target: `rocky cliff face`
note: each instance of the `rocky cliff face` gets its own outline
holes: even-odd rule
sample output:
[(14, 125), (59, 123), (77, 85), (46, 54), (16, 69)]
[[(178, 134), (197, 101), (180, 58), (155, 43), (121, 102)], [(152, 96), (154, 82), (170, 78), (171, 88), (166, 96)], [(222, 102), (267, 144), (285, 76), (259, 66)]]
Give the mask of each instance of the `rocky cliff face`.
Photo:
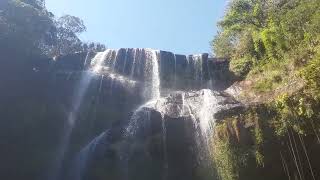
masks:
[[(166, 97), (154, 100), (137, 109), (128, 124), (121, 128), (111, 129), (102, 134), (85, 147), (78, 156), (78, 164), (85, 164), (80, 171), (76, 165), (72, 172), (71, 177), (81, 177), (84, 179), (99, 179), (98, 176), (114, 179), (126, 178), (129, 179), (165, 179), (169, 180), (182, 179), (190, 180), (195, 179), (199, 180), (208, 178), (215, 179), (216, 175), (214, 171), (210, 157), (211, 142), (215, 124), (216, 115), (227, 110), (239, 111), (244, 108), (241, 104), (236, 102), (230, 97), (224, 94), (206, 89), (208, 90), (184, 92), (177, 92)], [(105, 167), (113, 167), (109, 169)], [(100, 169), (97, 173), (97, 168)]]
[[(161, 88), (166, 89), (199, 89), (208, 88), (218, 90), (225, 89), (231, 85), (233, 78), (232, 74), (229, 70), (229, 64), (227, 59), (208, 58), (208, 54), (190, 55), (189, 56), (176, 54), (164, 51), (160, 51), (156, 54), (159, 65), (161, 83)], [(100, 56), (105, 56), (102, 65), (108, 70), (112, 69), (112, 72), (123, 76), (130, 77), (137, 80), (144, 81), (146, 77), (144, 72), (145, 68), (148, 64), (147, 58), (148, 54), (148, 49), (120, 49), (116, 50), (108, 50)], [(60, 71), (79, 71), (87, 69), (90, 65), (97, 62), (90, 62), (94, 59), (95, 53), (81, 53), (74, 55), (70, 55), (57, 58), (54, 67)]]
[[(316, 157), (315, 153), (319, 147), (315, 145), (317, 138), (312, 136), (302, 137), (293, 133), (286, 137), (281, 137), (279, 143), (271, 128), (267, 125), (275, 116), (268, 107), (245, 106), (226, 95), (212, 90), (224, 90), (232, 83), (233, 75), (229, 72), (227, 61), (209, 58), (207, 54), (186, 56), (166, 52), (147, 49), (121, 49), (119, 50), (109, 50), (103, 53), (92, 55), (87, 54), (80, 69), (89, 69), (99, 64), (98, 68), (93, 70), (93, 75), (99, 79), (99, 91), (110, 91), (108, 98), (112, 98), (110, 108), (114, 102), (123, 102), (122, 96), (126, 95), (129, 105), (136, 104), (130, 111), (123, 111), (118, 114), (131, 114), (123, 120), (114, 125), (106, 132), (99, 136), (90, 143), (80, 152), (78, 164), (82, 164), (82, 168), (77, 167), (75, 171), (66, 174), (77, 179), (102, 179), (107, 177), (113, 179), (214, 179), (282, 179), (303, 176), (308, 179), (318, 177), (317, 169), (319, 162), (313, 158), (308, 161), (309, 157)], [(236, 95), (238, 90), (229, 88), (226, 92)], [(283, 142), (291, 142), (292, 147), (288, 149)], [(305, 152), (304, 145), (310, 148)], [(302, 145), (292, 144), (300, 141)], [(138, 108), (138, 104), (146, 104)], [(123, 108), (119, 106), (114, 110)], [(90, 62), (91, 56), (95, 57)], [(303, 155), (307, 153), (307, 159)], [(106, 167), (113, 170), (108, 171)], [(312, 164), (311, 169), (308, 164)]]
[[(232, 73), (228, 69), (228, 60), (209, 58), (207, 54), (185, 56), (151, 49), (119, 49), (96, 53), (82, 53), (51, 59), (33, 59), (29, 65), (5, 64), (0, 67), (0, 138), (2, 136), (0, 152), (0, 179), (18, 180), (23, 179), (52, 179), (67, 180), (99, 180), (105, 179), (148, 180), (153, 179), (169, 180), (184, 179), (188, 180), (225, 179), (277, 179), (296, 178), (303, 175), (306, 180), (319, 177), (319, 167), (317, 138), (313, 136), (302, 137), (291, 132), (288, 137), (277, 137), (268, 124), (278, 114), (267, 106), (257, 105), (245, 106), (229, 96), (241, 93), (241, 89), (233, 88), (226, 90), (233, 81)], [(308, 148), (306, 154), (303, 144)], [(309, 163), (313, 166), (310, 172)]]
[[(0, 128), (1, 146), (6, 148), (0, 148), (0, 179), (18, 180), (23, 179), (54, 179), (51, 175), (55, 173), (55, 180), (99, 180), (105, 179), (148, 180), (153, 179), (169, 180), (184, 179), (188, 180), (225, 179), (282, 179), (299, 176), (296, 170), (297, 162), (299, 170), (304, 172), (305, 179), (317, 179), (319, 163), (316, 157), (319, 150), (316, 137), (312, 136), (301, 137), (292, 133), (287, 137), (277, 138), (268, 124), (275, 116), (275, 112), (267, 106), (246, 106), (233, 99), (229, 94), (237, 95), (242, 89), (230, 88), (224, 92), (233, 81), (232, 73), (228, 69), (228, 60), (209, 58), (207, 54), (185, 56), (151, 49), (119, 49), (96, 53), (82, 53), (51, 59), (34, 59), (28, 66), (9, 64), (0, 67)], [(304, 146), (295, 145), (293, 140), (304, 142), (308, 149), (309, 161), (305, 158)], [(307, 168), (310, 161), (314, 169)], [(295, 149), (288, 149), (289, 144)], [(296, 162), (292, 157), (296, 155)]]

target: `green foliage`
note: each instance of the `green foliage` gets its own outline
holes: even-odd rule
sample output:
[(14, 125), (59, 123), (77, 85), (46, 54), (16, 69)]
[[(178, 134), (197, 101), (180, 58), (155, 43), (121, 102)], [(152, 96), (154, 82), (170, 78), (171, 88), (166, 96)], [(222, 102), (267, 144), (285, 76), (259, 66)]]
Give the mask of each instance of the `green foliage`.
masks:
[(242, 58), (237, 60), (231, 61), (230, 66), (230, 68), (235, 74), (236, 75), (240, 77), (244, 77), (251, 69), (253, 65), (253, 62), (251, 58), (249, 57), (244, 57)]
[(258, 114), (258, 112), (257, 108), (250, 108), (252, 109), (248, 109), (246, 113), (239, 118), (237, 119), (243, 121), (248, 124), (252, 124), (253, 126), (251, 129), (251, 138), (252, 138), (254, 142), (254, 146), (248, 148), (253, 152), (253, 154), (254, 158), (255, 156), (256, 164), (259, 166), (264, 166), (264, 156), (262, 152), (263, 146), (265, 142), (264, 134), (263, 129), (264, 125), (262, 121), (263, 117), (262, 119)]
[(320, 53), (314, 57), (312, 61), (310, 61), (308, 65), (303, 69), (300, 72), (301, 77), (305, 80), (308, 88), (307, 90), (315, 99), (319, 101), (320, 99), (320, 59)]
[(78, 37), (78, 35), (86, 30), (86, 28), (83, 22), (80, 18), (68, 15), (63, 16), (59, 18), (54, 17), (54, 15), (46, 9), (44, 0), (2, 0), (0, 3), (0, 54), (3, 59), (19, 59), (26, 60), (40, 56), (48, 56), (50, 57), (84, 51), (85, 50), (102, 50), (106, 48), (102, 45), (98, 44), (91, 47), (87, 45), (84, 45)]
[(234, 50), (233, 47), (231, 37), (227, 35), (224, 33), (218, 33), (218, 34), (215, 39), (211, 42), (213, 51), (217, 57), (226, 57), (230, 58)]
[(26, 55), (39, 54), (41, 44), (45, 43), (46, 45), (45, 39), (49, 38), (53, 22), (49, 13), (45, 9), (37, 8), (29, 4), (22, 1), (14, 0), (6, 0), (0, 7), (1, 34), (0, 39), (0, 49), (4, 52), (8, 51), (13, 51)]
[[(220, 33), (216, 38), (220, 38), (221, 34), (228, 35), (224, 40), (233, 39), (223, 44), (230, 44), (231, 69), (237, 75), (243, 78), (245, 77), (254, 82), (252, 89), (257, 95), (262, 94), (268, 94), (271, 99), (274, 94), (284, 93), (272, 102), (270, 107), (275, 113), (270, 125), (278, 136), (282, 136), (286, 134), (289, 129), (293, 129), (296, 133), (317, 135), (319, 130), (320, 86), (320, 1), (316, 0), (294, 0), (266, 1), (244, 0), (235, 0), (230, 2), (230, 6), (224, 18), (220, 23)], [(258, 163), (261, 164), (263, 155), (257, 146), (255, 155)], [(213, 41), (214, 50), (227, 46), (221, 46), (217, 41)], [(302, 84), (302, 86), (293, 91), (297, 87), (290, 87), (289, 84)], [(256, 137), (256, 144), (259, 144), (259, 131), (255, 131)], [(224, 51), (229, 52), (226, 48)]]
[(264, 80), (259, 81), (254, 85), (254, 89), (258, 92), (267, 92), (271, 90), (272, 88), (273, 90), (273, 82), (271, 80), (267, 79), (262, 79)]
[(86, 28), (83, 22), (80, 18), (73, 16), (68, 15), (64, 15), (55, 21), (56, 32), (55, 35), (55, 43), (51, 50), (52, 55), (55, 56), (63, 54), (68, 54), (77, 52), (81, 51), (82, 47), (82, 43), (80, 39), (76, 36), (80, 33), (85, 32)]
[[(254, 70), (262, 63), (264, 64), (276, 61), (280, 62), (289, 59), (294, 62), (308, 62), (316, 52), (320, 42), (319, 33), (320, 35), (320, 2), (317, 0), (296, 0), (288, 1), (284, 0), (278, 1), (238, 0), (234, 0), (229, 3), (229, 7), (224, 18), (219, 24), (220, 28), (220, 32), (214, 39), (212, 44), (213, 50), (217, 52), (216, 54), (231, 57), (231, 63), (241, 65), (238, 67), (248, 67), (242, 66), (243, 58), (249, 59), (249, 57), (254, 60), (252, 66), (249, 70), (243, 71), (239, 74), (239, 68), (233, 68), (237, 75), (245, 76), (250, 70)], [(234, 63), (232, 61), (241, 61)], [(296, 65), (302, 63), (295, 63)], [(293, 63), (288, 62), (290, 65)]]
[(223, 123), (218, 125), (217, 124), (216, 130), (220, 135), (219, 134), (216, 138), (215, 136), (212, 152), (213, 150), (213, 158), (216, 169), (219, 177), (224, 180), (235, 180), (239, 179), (240, 174), (240, 168), (246, 166), (247, 158), (248, 154), (245, 150), (241, 145), (233, 143), (232, 141), (232, 137), (228, 133), (228, 125), (227, 123)]
[(305, 87), (300, 91), (294, 94), (290, 95), (286, 93), (282, 94), (276, 99), (274, 107), (276, 110), (278, 115), (274, 118), (274, 124), (278, 135), (283, 135), (290, 128), (298, 133), (303, 134), (313, 134), (317, 132), (316, 128), (319, 128), (319, 119), (320, 115), (319, 111), (320, 105), (320, 74), (319, 76), (320, 68), (320, 58), (319, 49), (314, 50), (319, 53), (313, 55), (309, 55), (309, 59), (307, 64), (299, 69), (298, 75), (303, 79), (305, 83)]
[(286, 133), (289, 128), (300, 134), (315, 134), (315, 126), (318, 127), (319, 123), (319, 119), (320, 115), (318, 110), (320, 106), (319, 105), (319, 101), (315, 100), (314, 97), (308, 95), (303, 92), (298, 92), (300, 93), (290, 96), (288, 94), (284, 94), (278, 97), (274, 105), (275, 111), (276, 109), (277, 114), (274, 118), (273, 122), (277, 135), (282, 136)]
[(219, 176), (224, 180), (235, 180), (239, 178), (239, 174), (237, 164), (237, 158), (235, 150), (230, 147), (231, 146), (229, 142), (221, 140), (217, 142), (216, 143), (217, 148), (216, 148), (214, 156), (215, 162)]
[[(270, 167), (277, 167), (281, 168), (281, 163), (275, 164), (279, 158), (279, 151), (288, 152), (285, 145), (288, 140), (288, 132), (301, 135), (308, 138), (313, 139), (307, 147), (312, 148), (316, 139), (319, 141), (320, 123), (319, 119), (320, 115), (319, 109), (320, 105), (319, 101), (315, 101), (312, 96), (305, 94), (304, 89), (300, 92), (292, 95), (284, 94), (275, 101), (267, 105), (252, 105), (236, 116), (228, 117), (218, 123), (215, 129), (216, 134), (213, 147), (213, 158), (219, 175), (221, 180), (230, 179), (269, 179), (266, 174), (260, 174), (261, 170), (270, 172)], [(292, 162), (286, 162), (290, 165)]]
[(256, 124), (254, 129), (254, 133), (255, 149), (255, 154), (254, 154), (257, 164), (257, 165), (262, 166), (264, 165), (264, 156), (261, 150), (264, 142), (263, 132), (259, 124), (259, 120), (257, 117)]
[(265, 12), (263, 11), (264, 7), (264, 3), (263, 1), (251, 0), (234, 0), (229, 3), (229, 8), (224, 19), (220, 22), (220, 26), (227, 31), (236, 32), (234, 33), (243, 31), (247, 28), (251, 28), (253, 29), (262, 27), (264, 24), (265, 16)]
[[(265, 158), (263, 152), (263, 146), (265, 142), (265, 135), (263, 129), (264, 125), (260, 117), (256, 108), (250, 108), (243, 113), (233, 117), (224, 119), (224, 121), (216, 125), (215, 130), (216, 134), (213, 141), (213, 146), (212, 150), (213, 154), (213, 161), (220, 179), (225, 180), (235, 180), (244, 178), (244, 172), (251, 168), (255, 168), (258, 166), (263, 167), (265, 162)], [(251, 125), (246, 129), (242, 128), (244, 124)], [(249, 178), (255, 179), (251, 177)], [(254, 143), (247, 143), (252, 142)]]

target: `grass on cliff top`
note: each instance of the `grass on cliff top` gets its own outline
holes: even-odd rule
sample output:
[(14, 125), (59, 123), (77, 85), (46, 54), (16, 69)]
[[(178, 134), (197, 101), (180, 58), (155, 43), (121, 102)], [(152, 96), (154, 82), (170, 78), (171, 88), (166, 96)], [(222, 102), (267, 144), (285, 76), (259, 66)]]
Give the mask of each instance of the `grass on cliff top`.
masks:
[(319, 51), (314, 55), (310, 56), (305, 62), (304, 59), (293, 59), (296, 57), (291, 57), (289, 53), (281, 61), (269, 60), (259, 62), (257, 65), (252, 67), (252, 68), (244, 80), (251, 82), (250, 85), (243, 87), (244, 91), (243, 90), (242, 97), (248, 102), (252, 101), (261, 103), (268, 102), (275, 100), (279, 96), (285, 93), (289, 94), (293, 94), (303, 89), (308, 89), (312, 91), (319, 91), (316, 89), (320, 89), (320, 77), (319, 73), (320, 51)]

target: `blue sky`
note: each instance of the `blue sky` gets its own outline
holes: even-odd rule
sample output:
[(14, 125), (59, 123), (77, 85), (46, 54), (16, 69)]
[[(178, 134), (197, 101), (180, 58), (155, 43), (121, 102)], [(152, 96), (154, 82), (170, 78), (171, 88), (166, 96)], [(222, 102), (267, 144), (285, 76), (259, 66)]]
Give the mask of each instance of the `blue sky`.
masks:
[(216, 24), (223, 15), (226, 4), (226, 0), (89, 0), (46, 0), (47, 8), (57, 16), (68, 14), (81, 17), (84, 21), (88, 31), (80, 36), (85, 41), (91, 41), (104, 43), (110, 48), (151, 48), (171, 51), (176, 53), (187, 54), (210, 52), (210, 41), (217, 31)]

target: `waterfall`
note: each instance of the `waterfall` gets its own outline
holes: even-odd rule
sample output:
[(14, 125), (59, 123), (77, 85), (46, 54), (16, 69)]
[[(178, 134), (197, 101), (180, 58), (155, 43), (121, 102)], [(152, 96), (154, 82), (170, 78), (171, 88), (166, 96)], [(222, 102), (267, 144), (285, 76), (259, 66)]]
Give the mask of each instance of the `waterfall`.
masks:
[(130, 78), (133, 78), (136, 66), (136, 60), (138, 55), (139, 55), (137, 50), (135, 50), (133, 55), (133, 59), (132, 66), (130, 73)]
[(159, 69), (158, 52), (154, 50), (149, 50), (147, 51), (151, 51), (152, 56), (151, 57), (152, 65), (151, 70), (152, 68), (152, 73), (151, 78), (152, 76), (151, 91), (151, 98), (149, 99), (156, 99), (160, 98), (160, 80)]
[[(109, 49), (104, 52), (97, 54), (97, 56), (105, 58), (94, 58), (91, 63), (91, 66), (93, 66), (93, 72), (97, 74), (103, 74), (107, 80), (109, 78), (112, 84), (117, 83), (128, 87), (132, 87), (137, 85), (138, 81), (145, 83), (145, 87), (143, 93), (142, 91), (142, 96), (144, 96), (146, 101), (148, 101), (152, 99), (156, 99), (160, 97), (160, 90), (159, 63), (159, 51), (150, 49), (119, 49), (117, 50)], [(133, 55), (129, 54), (133, 51)], [(133, 56), (132, 60), (128, 60)]]
[[(62, 132), (61, 140), (60, 144), (57, 150), (57, 154), (55, 158), (51, 169), (50, 170), (48, 179), (51, 180), (59, 180), (61, 175), (61, 171), (62, 165), (65, 155), (65, 154), (68, 149), (70, 141), (70, 137), (72, 133), (81, 105), (86, 92), (94, 76), (89, 72), (82, 72), (81, 78), (73, 97), (72, 100), (71, 108), (68, 115), (66, 123), (64, 125), (63, 134)], [(89, 70), (96, 71), (101, 68), (101, 63), (102, 63), (104, 58), (105, 58), (106, 53), (99, 53), (94, 57), (93, 61), (97, 61), (95, 65)]]
[[(151, 76), (151, 79), (145, 90), (145, 92), (147, 95), (147, 102), (143, 105), (138, 108), (137, 109), (134, 113), (131, 119), (127, 128), (127, 132), (130, 134), (134, 133), (134, 132), (137, 128), (139, 122), (136, 122), (140, 119), (139, 113), (145, 109), (143, 108), (149, 107), (153, 107), (155, 102), (160, 98), (160, 84), (159, 63), (159, 54), (158, 56), (159, 51), (154, 50), (150, 49), (146, 49), (146, 61), (150, 61), (147, 63), (151, 65), (146, 67), (146, 76), (150, 78)], [(151, 72), (150, 74), (150, 70), (151, 68)]]
[[(101, 89), (102, 79), (104, 76), (108, 76), (111, 80), (111, 91), (113, 86), (115, 82), (126, 84), (134, 84), (135, 82), (133, 79), (135, 75), (135, 70), (138, 61), (140, 64), (143, 59), (137, 57), (142, 51), (144, 58), (145, 56), (144, 74), (146, 81), (146, 86), (144, 92), (145, 96), (148, 101), (146, 104), (137, 109), (133, 116), (127, 129), (131, 129), (129, 127), (135, 128), (137, 124), (136, 120), (138, 115), (142, 108), (152, 104), (156, 100), (160, 98), (160, 86), (159, 63), (159, 51), (154, 50), (150, 49), (134, 49), (134, 58), (131, 67), (130, 73), (130, 77), (124, 76), (117, 72), (117, 62), (120, 55), (119, 50), (113, 50), (109, 49), (104, 52), (98, 53), (91, 63), (92, 67), (92, 71), (97, 74), (103, 74), (101, 80), (99, 89)], [(72, 177), (76, 180), (82, 180), (82, 171), (84, 171), (86, 164), (91, 153), (95, 151), (97, 144), (101, 142), (105, 134), (103, 133), (92, 141), (83, 149), (80, 152), (76, 159), (75, 164), (76, 164), (72, 171)], [(125, 73), (125, 67), (128, 62), (128, 48), (125, 51), (125, 61), (123, 67), (121, 67), (122, 73)], [(107, 66), (111, 64), (111, 67)]]
[(206, 62), (206, 67), (208, 71), (208, 75), (209, 79), (208, 86), (207, 84), (206, 88), (210, 89), (214, 88), (212, 75), (212, 71), (209, 65), (209, 61)]
[(84, 67), (86, 67), (88, 62), (90, 52), (87, 52), (83, 66)]
[[(171, 67), (169, 62), (164, 60), (164, 56), (161, 51), (150, 49), (121, 49), (115, 50), (109, 49), (104, 52), (99, 53), (91, 60), (91, 71), (95, 74), (101, 77), (99, 92), (103, 88), (103, 84), (109, 84), (110, 90), (112, 95), (114, 87), (120, 85), (128, 89), (138, 85), (140, 95), (142, 99), (142, 105), (135, 110), (124, 130), (122, 139), (130, 143), (134, 143), (141, 137), (141, 131), (148, 131), (153, 120), (152, 116), (155, 111), (159, 113), (161, 117), (161, 136), (163, 156), (163, 172), (162, 176), (163, 180), (167, 180), (169, 171), (169, 167), (167, 147), (168, 133), (167, 128), (168, 124), (167, 119), (176, 119), (183, 118), (186, 123), (190, 121), (193, 125), (194, 136), (197, 154), (200, 163), (204, 159), (209, 160), (207, 156), (210, 144), (210, 140), (212, 133), (215, 120), (214, 115), (222, 106), (220, 103), (224, 100), (219, 98), (219, 94), (209, 89), (205, 89), (198, 91), (172, 91), (177, 90), (177, 82), (182, 81), (181, 76), (188, 77), (192, 74), (192, 86), (198, 88), (203, 86), (204, 81), (210, 82), (211, 74), (208, 65), (206, 57), (202, 55), (182, 56), (178, 61), (176, 55), (172, 56), (173, 63)], [(81, 150), (77, 156), (73, 173), (74, 180), (82, 180), (87, 164), (90, 159), (92, 154), (96, 153), (97, 145), (104, 143), (106, 134), (103, 133), (88, 144)], [(130, 155), (130, 150), (129, 146), (124, 145), (120, 147), (121, 161), (121, 165), (123, 169), (123, 175), (128, 179), (129, 171), (128, 158)], [(173, 80), (174, 88), (171, 87), (168, 97), (162, 97), (163, 82), (167, 85), (169, 84), (162, 79), (164, 75), (168, 75), (168, 80)], [(169, 68), (174, 68), (167, 74), (163, 74), (162, 64), (160, 68), (160, 62), (169, 63), (164, 65)], [(185, 60), (185, 69), (178, 72), (178, 64)], [(178, 82), (183, 86), (190, 82), (187, 83), (183, 82)], [(209, 77), (204, 77), (205, 73), (209, 74)], [(179, 67), (183, 66), (180, 63)]]
[(177, 88), (177, 58), (175, 54), (174, 57), (174, 83), (173, 83), (175, 88)]
[(92, 60), (92, 65), (91, 63), (92, 67), (91, 70), (94, 72), (98, 72), (102, 70), (103, 66), (101, 65), (105, 62), (103, 62), (107, 57), (108, 56), (110, 51), (109, 50), (105, 50), (107, 51), (97, 53), (95, 57)]
[(214, 122), (212, 114), (216, 112), (216, 109), (218, 105), (217, 102), (218, 102), (213, 93), (213, 92), (207, 89), (203, 89), (205, 90), (202, 90), (203, 96), (202, 103), (199, 114), (200, 123), (201, 131), (205, 134), (202, 134), (206, 137), (213, 133), (211, 131), (212, 129), (212, 122)]
[(203, 84), (203, 66), (202, 68), (203, 60), (202, 55), (192, 55), (192, 61), (194, 61), (195, 75), (195, 80), (200, 82), (200, 86), (204, 85)]

